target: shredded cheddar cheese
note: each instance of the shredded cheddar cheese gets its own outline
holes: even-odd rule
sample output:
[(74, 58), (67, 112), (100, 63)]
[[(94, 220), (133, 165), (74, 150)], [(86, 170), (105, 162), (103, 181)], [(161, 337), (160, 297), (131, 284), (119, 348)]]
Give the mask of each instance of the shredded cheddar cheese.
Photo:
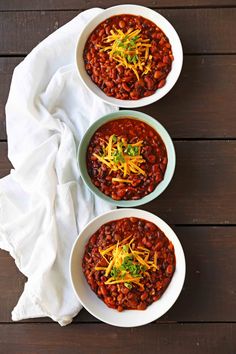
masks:
[(145, 276), (150, 276), (148, 270), (152, 269), (157, 270), (157, 254), (155, 251), (152, 261), (147, 259), (151, 259), (150, 254), (151, 251), (146, 248), (142, 247), (135, 248), (135, 239), (130, 235), (120, 242), (110, 246), (103, 250), (99, 248), (99, 252), (103, 258), (106, 254), (106, 259), (108, 263), (106, 267), (95, 266), (95, 270), (101, 270), (105, 271), (105, 276), (109, 277), (105, 283), (107, 285), (124, 283), (124, 285), (128, 287), (132, 287), (132, 284), (138, 285), (139, 287), (143, 289), (143, 284), (139, 281)]
[(151, 46), (150, 39), (143, 39), (141, 35), (141, 30), (133, 30), (131, 27), (125, 34), (121, 29), (117, 29), (111, 30), (109, 35), (105, 38), (105, 45), (101, 47), (101, 51), (107, 51), (110, 57), (114, 59), (118, 64), (117, 66), (121, 65), (132, 70), (135, 74), (139, 81), (139, 77), (138, 68), (142, 73), (142, 75), (147, 74), (151, 69), (152, 57), (149, 53), (149, 49)]
[(110, 173), (113, 171), (121, 171), (123, 174), (123, 178), (112, 178), (112, 182), (127, 183), (134, 183), (131, 179), (124, 178), (132, 174), (137, 174), (146, 175), (145, 171), (139, 166), (145, 162), (141, 154), (141, 149), (143, 141), (139, 141), (132, 144), (128, 144), (127, 140), (123, 138), (118, 137), (113, 134), (110, 136), (108, 141), (101, 139), (102, 145), (102, 150), (103, 150), (101, 154), (93, 153), (93, 154), (100, 162), (104, 164), (110, 169)]

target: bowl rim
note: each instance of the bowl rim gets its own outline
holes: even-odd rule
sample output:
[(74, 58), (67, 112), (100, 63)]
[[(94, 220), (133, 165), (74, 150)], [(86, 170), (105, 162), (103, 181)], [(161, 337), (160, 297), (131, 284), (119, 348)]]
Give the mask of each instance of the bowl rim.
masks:
[[(108, 211), (92, 219), (81, 231), (75, 240), (70, 254), (69, 265), (70, 281), (75, 294), (77, 298), (85, 309), (93, 316), (107, 324), (119, 327), (136, 327), (144, 325), (156, 320), (165, 314), (174, 304), (177, 300), (183, 288), (186, 275), (186, 259), (182, 245), (178, 237), (171, 227), (162, 219), (156, 215), (150, 212), (144, 210), (128, 208), (126, 209), (117, 209)], [(82, 241), (86, 245), (89, 239), (92, 235), (92, 231), (89, 235), (85, 235), (89, 228), (98, 222), (97, 230), (104, 224), (113, 220), (118, 220), (127, 217), (135, 217), (150, 221), (157, 225), (164, 233), (167, 238), (173, 243), (175, 249), (176, 267), (171, 281), (159, 300), (154, 302), (143, 311), (133, 310), (126, 310), (120, 313), (116, 310), (109, 308), (90, 288), (84, 276), (82, 269), (82, 263), (80, 266), (81, 273), (84, 278), (84, 281), (87, 289), (91, 292), (91, 296), (99, 302), (99, 308), (101, 306), (105, 309), (105, 313), (99, 314), (93, 312), (86, 302), (84, 302), (77, 290), (74, 280), (75, 275), (73, 269), (75, 263), (76, 251)], [(131, 320), (131, 326), (127, 320), (118, 324), (113, 320), (109, 320), (102, 315), (107, 316), (108, 312), (113, 313), (116, 319), (116, 313), (122, 314), (126, 312), (128, 318), (133, 312), (137, 315), (141, 314), (138, 321)], [(167, 300), (167, 304), (162, 305), (162, 307), (157, 316), (154, 311), (149, 310), (158, 307), (163, 299)], [(81, 264), (84, 250), (82, 250)], [(105, 221), (102, 220), (107, 217), (109, 218)], [(152, 314), (148, 317), (148, 312)], [(142, 315), (146, 314), (148, 318)], [(130, 212), (133, 216), (129, 216)]]
[[(167, 94), (173, 87), (179, 78), (183, 64), (183, 50), (181, 41), (177, 32), (171, 23), (162, 15), (158, 12), (145, 6), (132, 4), (126, 4), (122, 5), (116, 5), (108, 8), (99, 13), (90, 20), (85, 26), (78, 37), (75, 52), (75, 59), (76, 69), (81, 81), (89, 91), (98, 97), (99, 99), (108, 104), (117, 107), (128, 108), (134, 108), (143, 107), (159, 100)], [(172, 68), (167, 77), (165, 85), (150, 96), (135, 100), (122, 100), (107, 96), (91, 79), (84, 67), (83, 53), (80, 59), (82, 63), (80, 66), (78, 58), (80, 52), (79, 48), (83, 47), (83, 50), (88, 37), (91, 33), (99, 24), (106, 19), (103, 19), (104, 15), (108, 14), (107, 18), (115, 16), (112, 12), (118, 9), (125, 11), (139, 10), (140, 12), (139, 16), (146, 18), (148, 12), (152, 17), (156, 17), (162, 24), (159, 26), (153, 18), (151, 21), (161, 28), (163, 25), (168, 27), (168, 31), (163, 31), (167, 36), (172, 46), (172, 51), (175, 46), (175, 51), (174, 56), (176, 57), (172, 64)], [(89, 32), (84, 41), (83, 40), (87, 29), (92, 26), (92, 28)], [(174, 37), (173, 41), (169, 39), (170, 35)], [(87, 80), (84, 80), (83, 76), (84, 74)], [(143, 16), (143, 12), (145, 12), (144, 16)]]
[[(78, 148), (77, 159), (82, 179), (91, 192), (105, 201), (113, 205), (123, 207), (131, 207), (143, 205), (153, 200), (163, 193), (170, 183), (173, 177), (176, 165), (176, 155), (173, 142), (169, 134), (162, 124), (151, 116), (139, 111), (129, 110), (119, 110), (121, 111), (112, 112), (101, 117), (89, 126), (82, 138)], [(166, 148), (168, 160), (164, 178), (156, 187), (152, 192), (137, 200), (115, 200), (101, 192), (92, 182), (87, 170), (86, 163), (86, 154), (87, 148), (92, 137), (98, 128), (110, 121), (124, 118), (126, 117), (138, 120), (143, 121), (154, 129), (160, 136)]]

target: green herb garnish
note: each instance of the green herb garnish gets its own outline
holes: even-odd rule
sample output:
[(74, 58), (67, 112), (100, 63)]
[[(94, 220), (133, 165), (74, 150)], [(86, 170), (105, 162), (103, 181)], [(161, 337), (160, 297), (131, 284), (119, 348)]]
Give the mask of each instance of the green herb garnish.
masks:
[(124, 285), (126, 288), (131, 289), (132, 289), (132, 285), (129, 283), (125, 282)]
[(115, 153), (113, 155), (113, 160), (115, 163), (124, 162), (125, 162), (125, 160), (122, 153), (117, 151), (115, 151)]
[(115, 267), (113, 267), (110, 273), (112, 277), (116, 278), (120, 273), (120, 270)]
[(126, 153), (130, 156), (137, 156), (139, 153), (139, 147), (137, 146), (133, 146), (129, 144), (128, 145), (126, 149), (125, 148), (125, 153)]

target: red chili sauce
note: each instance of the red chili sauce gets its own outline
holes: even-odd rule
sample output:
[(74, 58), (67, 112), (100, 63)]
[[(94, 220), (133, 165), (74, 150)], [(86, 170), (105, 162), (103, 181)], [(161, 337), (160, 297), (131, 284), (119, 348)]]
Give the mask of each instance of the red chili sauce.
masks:
[[(87, 167), (88, 173), (94, 185), (105, 194), (115, 200), (137, 200), (152, 192), (163, 179), (166, 169), (168, 160), (166, 148), (161, 138), (153, 128), (141, 121), (129, 118), (123, 118), (108, 122), (99, 128), (95, 133), (91, 139), (87, 151)], [(112, 136), (112, 150), (109, 159), (108, 146)]]
[(106, 95), (125, 100), (135, 100), (152, 95), (159, 89), (165, 85), (167, 77), (172, 67), (173, 56), (170, 42), (162, 30), (149, 20), (140, 16), (128, 15), (124, 14), (111, 17), (99, 24), (91, 34), (86, 42), (83, 55), (86, 71), (93, 81)]
[(86, 246), (82, 264), (83, 271), (88, 283), (93, 291), (104, 301), (107, 306), (121, 311), (125, 309), (133, 309), (144, 310), (151, 304), (159, 299), (165, 291), (169, 284), (174, 273), (176, 264), (174, 246), (160, 229), (154, 224), (148, 221), (142, 219), (131, 217), (109, 222), (101, 226), (90, 238)]

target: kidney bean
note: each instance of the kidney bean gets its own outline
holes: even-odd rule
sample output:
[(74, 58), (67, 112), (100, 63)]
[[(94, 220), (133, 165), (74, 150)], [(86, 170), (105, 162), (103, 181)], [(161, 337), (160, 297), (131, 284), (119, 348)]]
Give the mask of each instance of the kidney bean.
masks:
[(150, 222), (146, 222), (145, 225), (149, 230), (154, 231), (158, 228), (154, 225), (154, 224)]
[(139, 93), (135, 90), (134, 90), (130, 92), (130, 97), (135, 100), (139, 98)]
[(130, 92), (131, 89), (130, 88), (126, 83), (125, 81), (123, 84), (122, 82), (122, 87), (125, 91)]
[(148, 76), (147, 75), (144, 79), (145, 83), (146, 82), (148, 90), (152, 90), (154, 85), (154, 83), (152, 79)]
[(147, 308), (147, 304), (143, 302), (142, 301), (139, 305), (138, 303), (137, 309), (140, 310), (145, 310)]
[(90, 242), (93, 246), (95, 244), (97, 240), (97, 236), (95, 235), (94, 235), (90, 238)]
[(119, 75), (122, 75), (124, 71), (124, 67), (122, 66), (118, 66), (117, 68), (117, 72), (118, 70)]
[(122, 303), (123, 298), (123, 294), (121, 292), (117, 297), (117, 299), (118, 303)]
[(156, 244), (155, 249), (158, 251), (163, 247), (163, 243), (164, 242), (160, 241)]
[(117, 76), (117, 72), (116, 68), (113, 68), (111, 72), (111, 76), (113, 80), (116, 80)]
[(104, 301), (107, 305), (108, 307), (115, 308), (115, 303), (113, 299), (111, 298), (113, 297), (106, 297), (105, 296)]
[(158, 50), (156, 46), (154, 45), (152, 45), (150, 49), (150, 51), (152, 55)]
[(166, 64), (162, 62), (159, 62), (156, 67), (159, 69), (166, 67)]
[(121, 239), (121, 235), (119, 233), (115, 233), (114, 236), (115, 241), (120, 241)]
[(144, 89), (145, 84), (143, 79), (138, 79), (140, 80), (136, 81), (134, 85), (135, 89), (139, 91)]
[(93, 71), (93, 75), (97, 77), (99, 77), (99, 73), (98, 69), (94, 68)]
[(107, 295), (107, 291), (105, 287), (106, 286), (101, 286), (100, 289), (102, 295), (105, 296)]
[(159, 300), (160, 298), (160, 296), (159, 295), (155, 295), (154, 297), (153, 295), (153, 300), (154, 302)]
[(122, 287), (121, 288), (121, 292), (126, 295), (127, 294), (129, 293), (129, 289), (124, 286)]
[(163, 75), (162, 71), (156, 70), (154, 74), (154, 78), (158, 80), (159, 79), (163, 76)]
[(92, 56), (90, 52), (87, 52), (86, 57), (89, 62), (92, 58)]
[(104, 28), (103, 28), (99, 31), (99, 35), (98, 33), (99, 37), (102, 37), (103, 36), (105, 32)]
[(166, 38), (162, 37), (159, 42), (159, 46), (163, 46), (164, 42), (165, 44), (165, 39)]
[(129, 76), (125, 77), (121, 80), (126, 83), (130, 83), (132, 81), (133, 77), (132, 76)]
[(119, 22), (119, 26), (122, 30), (126, 25), (125, 21), (121, 20)]
[(147, 97), (155, 93), (155, 90), (151, 90), (149, 91), (145, 91), (144, 96), (145, 97)]
[(164, 79), (160, 81), (158, 85), (158, 88), (162, 88), (165, 84), (166, 80)]
[(174, 247), (172, 243), (170, 242), (168, 246), (168, 249), (172, 251), (173, 251)]
[(164, 56), (163, 59), (163, 63), (168, 64), (170, 63), (170, 59), (169, 56)]
[(111, 27), (109, 25), (105, 27), (105, 31), (106, 35), (110, 35), (110, 33)]
[(141, 296), (141, 300), (143, 301), (147, 299), (148, 295), (147, 291), (146, 293), (145, 291)]
[(105, 81), (105, 85), (109, 88), (110, 88), (114, 87), (114, 83), (111, 81)]
[(155, 155), (149, 155), (147, 158), (150, 163), (153, 164), (156, 162), (156, 159)]
[(173, 270), (173, 265), (172, 264), (168, 265), (168, 266), (166, 270), (167, 275), (168, 274), (172, 274)]
[(137, 304), (138, 306), (137, 301), (133, 300), (128, 300), (127, 302), (127, 306), (132, 309), (133, 307), (133, 309), (137, 308)]

